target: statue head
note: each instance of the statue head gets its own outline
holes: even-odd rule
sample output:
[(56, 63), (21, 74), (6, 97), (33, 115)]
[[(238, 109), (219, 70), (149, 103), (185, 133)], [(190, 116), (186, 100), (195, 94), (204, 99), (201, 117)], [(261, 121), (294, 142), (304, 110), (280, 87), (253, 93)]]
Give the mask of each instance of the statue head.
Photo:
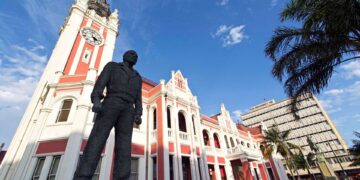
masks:
[(137, 51), (131, 50), (129, 50), (125, 52), (123, 56), (123, 61), (129, 63), (130, 66), (132, 66), (136, 64), (137, 62), (138, 56), (136, 52)]

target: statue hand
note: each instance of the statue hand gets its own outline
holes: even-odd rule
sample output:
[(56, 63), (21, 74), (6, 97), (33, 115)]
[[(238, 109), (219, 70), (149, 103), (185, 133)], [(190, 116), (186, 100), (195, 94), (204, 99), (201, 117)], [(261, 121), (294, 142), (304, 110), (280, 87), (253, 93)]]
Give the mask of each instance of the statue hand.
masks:
[(134, 122), (138, 125), (140, 125), (142, 123), (142, 119), (140, 115), (135, 115), (135, 119)]
[(97, 102), (93, 104), (92, 111), (96, 113), (100, 113), (102, 108), (102, 104), (99, 102)]

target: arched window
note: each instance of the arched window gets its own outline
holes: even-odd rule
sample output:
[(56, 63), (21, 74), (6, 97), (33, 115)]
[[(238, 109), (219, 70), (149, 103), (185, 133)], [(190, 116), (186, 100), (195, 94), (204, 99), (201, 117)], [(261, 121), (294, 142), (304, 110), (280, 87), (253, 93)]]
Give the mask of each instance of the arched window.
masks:
[(167, 107), (167, 124), (168, 128), (171, 128), (171, 116), (170, 107)]
[(235, 145), (232, 137), (230, 137), (230, 139), (231, 147), (235, 147)]
[(226, 135), (224, 136), (227, 148), (230, 148), (228, 140)]
[(58, 114), (56, 121), (56, 123), (59, 122), (66, 122), (68, 119), (73, 102), (73, 100), (71, 99), (65, 99), (62, 103), (61, 107)]
[(179, 126), (180, 131), (185, 132), (187, 132), (186, 124), (186, 120), (183, 114), (184, 113), (179, 112), (178, 114)]
[(244, 142), (242, 141), (241, 140), (241, 145), (244, 146)]
[(221, 148), (219, 139), (217, 133), (214, 133), (213, 136), (215, 147), (216, 148), (220, 149)]
[(247, 143), (247, 147), (250, 148), (250, 143)]
[(195, 119), (193, 114), (192, 119), (192, 123), (193, 127), (194, 135), (196, 135), (196, 132)]
[(203, 130), (202, 134), (203, 134), (204, 145), (206, 146), (210, 146), (210, 143), (209, 136), (206, 130)]
[(156, 108), (154, 108), (153, 113), (153, 130), (156, 130), (157, 128), (157, 112)]
[(240, 143), (239, 139), (236, 139), (237, 143), (238, 146)]

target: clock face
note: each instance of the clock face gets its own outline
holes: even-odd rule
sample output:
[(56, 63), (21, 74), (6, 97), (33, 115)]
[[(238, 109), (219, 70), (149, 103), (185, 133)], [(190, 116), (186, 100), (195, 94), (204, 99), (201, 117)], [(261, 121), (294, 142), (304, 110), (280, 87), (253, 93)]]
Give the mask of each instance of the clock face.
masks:
[(82, 36), (83, 36), (88, 43), (93, 45), (97, 45), (97, 46), (102, 44), (103, 40), (102, 36), (96, 31), (90, 28), (83, 28), (81, 31)]

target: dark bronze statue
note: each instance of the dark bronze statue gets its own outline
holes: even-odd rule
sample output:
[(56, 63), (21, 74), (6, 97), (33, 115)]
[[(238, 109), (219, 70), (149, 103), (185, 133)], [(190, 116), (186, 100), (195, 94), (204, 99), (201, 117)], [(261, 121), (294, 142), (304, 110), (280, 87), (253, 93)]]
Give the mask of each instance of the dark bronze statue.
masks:
[[(98, 114), (97, 116), (82, 158), (74, 176), (74, 180), (91, 180), (101, 155), (103, 149), (110, 132), (113, 127), (115, 128), (115, 155), (113, 175), (113, 180), (125, 180), (129, 179), (131, 171), (131, 143), (133, 127), (134, 122), (139, 125), (141, 124), (142, 106), (142, 95), (141, 91), (142, 87), (142, 80), (140, 75), (133, 67), (136, 63), (138, 57), (136, 51), (130, 50), (123, 55), (123, 63), (110, 62), (106, 65), (97, 80), (91, 95), (91, 100), (93, 104), (92, 111)], [(105, 86), (107, 90), (106, 96), (104, 97), (103, 93)], [(104, 98), (103, 102), (100, 101)]]

